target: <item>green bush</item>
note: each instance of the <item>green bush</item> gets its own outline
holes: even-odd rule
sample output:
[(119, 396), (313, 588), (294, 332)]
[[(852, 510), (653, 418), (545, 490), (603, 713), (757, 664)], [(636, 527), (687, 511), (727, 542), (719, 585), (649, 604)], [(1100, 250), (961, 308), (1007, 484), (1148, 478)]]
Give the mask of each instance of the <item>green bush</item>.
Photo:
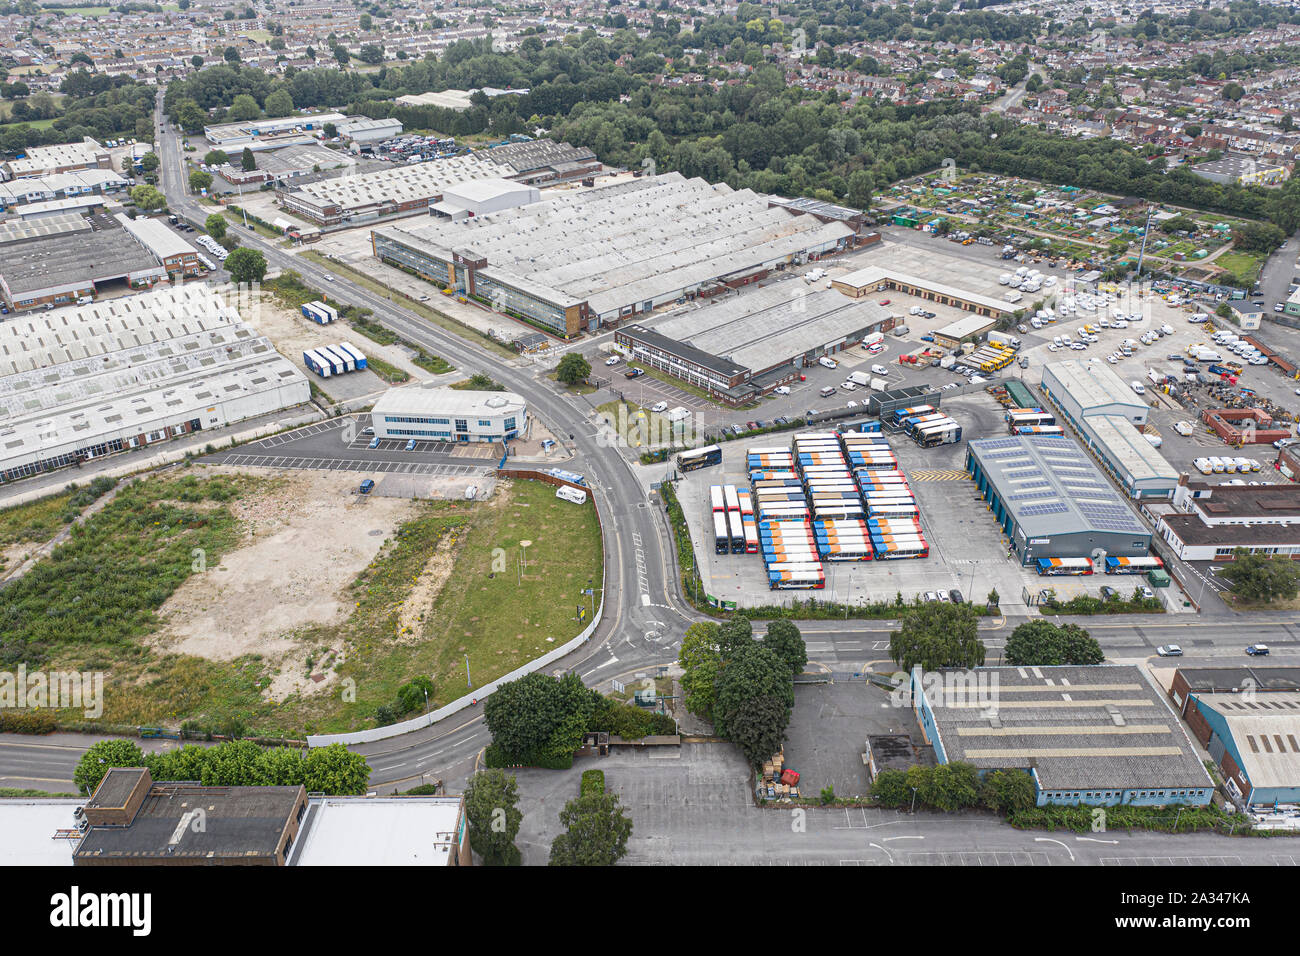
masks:
[(55, 732), (59, 727), (54, 711), (44, 708), (39, 709), (25, 710), (6, 709), (0, 710), (0, 732), (36, 735), (42, 735)]
[(605, 777), (603, 771), (598, 769), (584, 771), (581, 776), (580, 795), (585, 796), (592, 794), (603, 794), (606, 790)]

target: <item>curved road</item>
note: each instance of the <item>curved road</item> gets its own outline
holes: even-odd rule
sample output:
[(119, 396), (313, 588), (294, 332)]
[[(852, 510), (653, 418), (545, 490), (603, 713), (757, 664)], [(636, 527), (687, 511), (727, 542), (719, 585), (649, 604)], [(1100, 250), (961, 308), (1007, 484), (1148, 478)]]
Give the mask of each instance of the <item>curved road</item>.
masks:
[[(468, 375), (480, 371), (528, 399), (533, 414), (540, 416), (557, 436), (564, 434), (583, 464), (578, 466), (600, 499), (606, 574), (603, 619), (591, 642), (555, 665), (554, 671), (576, 670), (585, 677), (602, 678), (676, 659), (675, 644), (687, 625), (699, 617), (679, 602), (665, 515), (650, 503), (621, 451), (603, 439), (590, 417), (591, 408), (556, 390), (535, 366), (520, 367), (420, 319), (383, 296), (355, 284), (252, 233), (239, 230), (241, 242), (262, 252), (271, 267), (296, 270), (309, 285), (326, 290), (341, 302), (373, 309), (375, 319), (407, 339), (447, 359)], [(369, 757), (375, 786), (418, 780), (425, 774), (452, 775), (490, 741), (480, 721), (481, 703), (425, 730), (353, 749)], [(171, 210), (200, 227), (211, 208), (199, 205), (188, 192), (185, 164), (178, 134), (163, 123), (160, 93), (155, 120), (161, 162), (159, 179)]]

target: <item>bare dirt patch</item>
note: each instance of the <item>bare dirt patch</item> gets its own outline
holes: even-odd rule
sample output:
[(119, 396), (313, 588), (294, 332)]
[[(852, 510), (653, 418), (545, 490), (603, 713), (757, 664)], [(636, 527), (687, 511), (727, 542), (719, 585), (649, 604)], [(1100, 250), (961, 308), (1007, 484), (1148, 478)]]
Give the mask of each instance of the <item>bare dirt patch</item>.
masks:
[[(383, 544), (414, 511), (418, 502), (396, 498), (363, 497), (355, 494), (355, 475), (326, 472), (283, 472), (269, 488), (233, 504), (244, 534), (242, 546), (226, 555), (218, 565), (191, 576), (159, 610), (165, 623), (154, 642), (164, 650), (226, 662), (246, 654), (257, 654), (280, 671), (270, 691), (274, 699), (327, 686), (330, 680), (312, 680), (313, 671), (332, 678), (332, 667), (343, 648), (331, 648), (330, 671), (318, 671), (323, 656), (315, 643), (306, 646), (296, 635), (302, 628), (340, 623), (352, 609), (342, 591), (373, 560)], [(208, 466), (206, 473), (227, 473), (241, 471), (227, 466)], [(253, 472), (266, 478), (266, 469)]]

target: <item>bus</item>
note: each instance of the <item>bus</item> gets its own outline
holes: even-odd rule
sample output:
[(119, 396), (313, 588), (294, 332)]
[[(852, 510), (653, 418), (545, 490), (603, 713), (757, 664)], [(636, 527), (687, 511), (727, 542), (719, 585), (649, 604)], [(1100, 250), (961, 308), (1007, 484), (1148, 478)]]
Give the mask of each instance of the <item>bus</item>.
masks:
[(580, 474), (575, 473), (558, 469), (547, 469), (543, 473), (573, 484), (583, 486), (587, 485), (585, 478)]
[(1009, 431), (1013, 435), (1063, 436), (1064, 432), (1063, 427), (1056, 425), (1011, 425)]
[(680, 453), (677, 458), (678, 470), (684, 472), (719, 464), (722, 460), (722, 453), (719, 445), (711, 445), (696, 450)]
[(1163, 563), (1160, 558), (1151, 556), (1140, 557), (1106, 556), (1104, 572), (1108, 574), (1144, 574), (1154, 570), (1163, 569)]
[(745, 539), (739, 510), (727, 512), (727, 519), (730, 531), (730, 549), (733, 554), (745, 553)]
[(710, 487), (710, 494), (712, 506), (712, 512), (726, 511), (723, 496), (722, 486), (718, 485), (714, 485)]
[(730, 554), (730, 536), (726, 513), (722, 511), (715, 511), (713, 515), (715, 534), (715, 554)]
[(874, 518), (913, 518), (919, 516), (919, 511), (914, 503), (909, 504), (901, 501), (878, 504), (868, 504), (868, 514)]
[(791, 572), (769, 572), (769, 588), (773, 590), (804, 589), (825, 589), (825, 578), (823, 573), (819, 570), (815, 571)]
[(903, 422), (906, 418), (914, 416), (933, 412), (936, 410), (934, 406), (928, 405), (922, 405), (896, 409), (893, 413), (893, 420), (895, 424)]
[(1044, 576), (1077, 575), (1091, 575), (1093, 571), (1093, 565), (1090, 558), (1041, 558), (1036, 560), (1036, 569), (1038, 574)]
[(916, 417), (907, 419), (904, 424), (904, 430), (910, 436), (915, 436), (916, 433), (928, 425), (939, 422), (943, 422), (952, 420), (947, 415), (940, 413), (934, 413), (934, 414)]
[(756, 554), (759, 550), (759, 537), (756, 523), (751, 519), (748, 520), (742, 519), (742, 523), (745, 540), (745, 552), (751, 554)]
[(944, 422), (935, 423), (919, 430), (914, 434), (914, 438), (921, 447), (932, 447), (959, 442), (962, 436), (962, 427), (954, 421), (949, 419)]
[(1008, 432), (1014, 434), (1014, 429), (1018, 426), (1049, 425), (1057, 425), (1056, 419), (1052, 414), (1043, 412), (1023, 412), (1007, 417)]
[(1041, 415), (1046, 413), (1042, 407), (1022, 407), (1008, 408), (1004, 414), (1004, 420), (1010, 423), (1014, 417), (1021, 415)]
[(875, 560), (886, 560), (924, 558), (928, 557), (928, 546), (922, 537), (918, 536), (911, 538), (896, 539), (889, 542), (872, 542)]
[(737, 487), (731, 484), (723, 485), (723, 491), (725, 498), (726, 510), (739, 512), (740, 506)]
[(751, 495), (748, 490), (738, 492), (739, 508), (742, 518), (752, 518), (754, 512)]

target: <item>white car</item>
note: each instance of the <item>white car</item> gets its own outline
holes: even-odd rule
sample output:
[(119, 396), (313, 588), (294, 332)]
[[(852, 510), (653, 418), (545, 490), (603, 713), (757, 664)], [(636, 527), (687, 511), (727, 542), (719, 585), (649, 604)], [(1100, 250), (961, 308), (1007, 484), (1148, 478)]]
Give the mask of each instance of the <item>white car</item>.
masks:
[(665, 401), (660, 401), (652, 406), (651, 411), (657, 414), (666, 411), (668, 407), (668, 403)]
[(1056, 344), (1052, 343), (1047, 346), (1050, 352), (1056, 352), (1060, 348)]
[(606, 360), (604, 364), (607, 366), (612, 366), (618, 364), (620, 360), (618, 356), (612, 356)]
[(860, 407), (856, 401), (851, 400), (846, 403), (846, 407), (851, 408), (855, 408)]
[(1107, 360), (1109, 364), (1117, 364), (1118, 360), (1115, 355), (1111, 354), (1113, 355), (1107, 356)]
[(775, 395), (789, 395), (791, 391), (788, 386), (779, 386), (773, 390)]
[(845, 382), (841, 383), (840, 388), (846, 391), (851, 391), (855, 390), (858, 386), (855, 382), (846, 380)]
[(1137, 381), (1133, 381), (1129, 385), (1135, 393), (1142, 396), (1145, 392), (1145, 388), (1143, 384)]

